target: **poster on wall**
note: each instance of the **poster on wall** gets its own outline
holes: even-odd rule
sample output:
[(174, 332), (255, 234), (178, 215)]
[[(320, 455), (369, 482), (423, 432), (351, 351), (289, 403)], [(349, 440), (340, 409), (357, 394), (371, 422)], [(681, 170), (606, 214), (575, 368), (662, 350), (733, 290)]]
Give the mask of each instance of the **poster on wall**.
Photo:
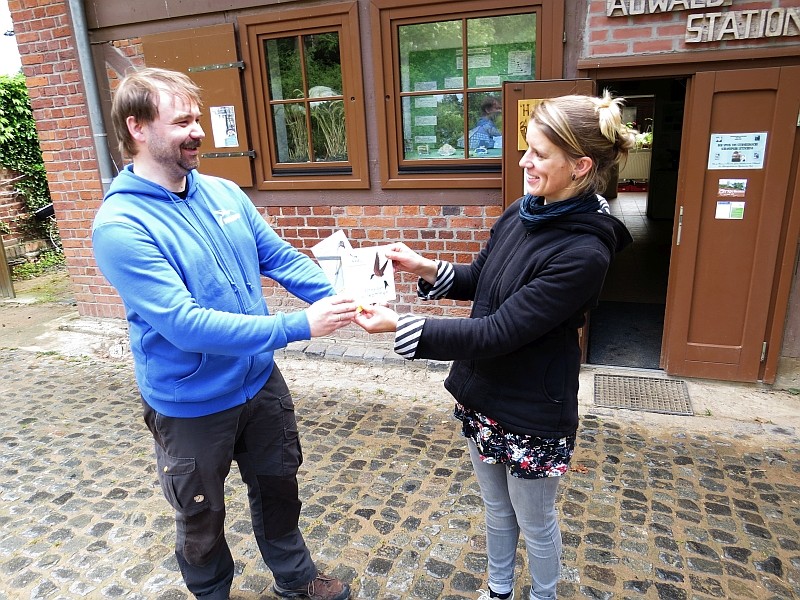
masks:
[(525, 137), (526, 135), (528, 122), (534, 109), (543, 99), (524, 99), (518, 101), (517, 118), (519, 134), (517, 148), (520, 151), (527, 151), (528, 145)]
[(748, 179), (719, 179), (718, 184), (718, 197), (729, 197), (741, 198), (745, 197)]
[(215, 148), (231, 147), (236, 147), (239, 145), (238, 134), (235, 117), (235, 111), (233, 106), (210, 106), (211, 125)]
[[(744, 215), (745, 203), (744, 199), (746, 192), (748, 179), (730, 179), (720, 178), (718, 181), (718, 198), (715, 213), (715, 219), (720, 220), (744, 220)], [(736, 198), (742, 200), (730, 200), (730, 198)]]
[(711, 133), (709, 149), (708, 170), (735, 169), (763, 169), (764, 163), (764, 155), (766, 146), (767, 132), (756, 132), (752, 133), (723, 134), (717, 133)]
[(730, 201), (718, 200), (715, 213), (715, 219), (722, 220), (743, 220), (744, 218), (745, 201)]

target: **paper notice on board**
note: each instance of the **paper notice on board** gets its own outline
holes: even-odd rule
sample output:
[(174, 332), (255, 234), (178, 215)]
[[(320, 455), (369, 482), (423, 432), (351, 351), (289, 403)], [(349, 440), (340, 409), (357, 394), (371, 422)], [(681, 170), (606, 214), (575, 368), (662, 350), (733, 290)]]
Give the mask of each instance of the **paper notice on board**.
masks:
[(532, 73), (533, 56), (531, 50), (526, 50), (524, 51), (510, 51), (508, 54), (508, 62), (507, 73), (509, 76), (520, 77), (529, 77)]
[(210, 111), (211, 127), (215, 148), (222, 148), (239, 147), (238, 132), (235, 116), (235, 110), (233, 106), (211, 106)]
[(716, 206), (715, 219), (722, 220), (743, 220), (744, 214), (745, 202), (741, 201), (718, 201)]
[(715, 133), (711, 134), (709, 149), (708, 170), (736, 169), (763, 169), (767, 136), (767, 132), (755, 132), (753, 133), (723, 134)]

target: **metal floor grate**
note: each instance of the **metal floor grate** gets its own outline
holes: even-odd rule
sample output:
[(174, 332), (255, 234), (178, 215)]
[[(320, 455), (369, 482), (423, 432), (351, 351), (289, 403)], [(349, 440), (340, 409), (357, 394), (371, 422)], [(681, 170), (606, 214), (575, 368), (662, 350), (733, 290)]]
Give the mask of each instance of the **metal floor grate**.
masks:
[(693, 415), (687, 387), (685, 381), (658, 378), (594, 374), (594, 402), (596, 406), (637, 410), (674, 415)]

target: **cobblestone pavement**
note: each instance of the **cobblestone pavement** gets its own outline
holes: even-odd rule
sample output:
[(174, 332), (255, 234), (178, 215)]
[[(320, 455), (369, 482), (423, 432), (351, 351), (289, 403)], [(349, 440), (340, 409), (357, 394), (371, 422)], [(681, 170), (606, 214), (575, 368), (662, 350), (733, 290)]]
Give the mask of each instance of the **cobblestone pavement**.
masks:
[[(624, 411), (598, 411), (585, 405), (573, 467), (561, 482), (559, 502), (564, 542), (560, 598), (625, 599), (800, 598), (800, 441), (794, 428), (729, 429), (725, 423), (687, 417), (666, 424)], [(486, 561), (481, 503), (465, 447), (451, 414), (452, 403), (441, 384), (446, 372), (441, 364), (399, 365), (316, 358), (287, 351), (278, 360), (296, 400), (305, 460), (301, 473), (302, 529), (321, 568), (352, 583), (354, 599), (476, 599), (475, 589), (485, 585)], [(0, 600), (105, 598), (176, 600), (188, 598), (173, 558), (173, 518), (157, 484), (150, 437), (143, 424), (129, 362), (11, 349), (0, 350)], [(271, 576), (259, 557), (250, 529), (245, 492), (234, 467), (228, 486), (228, 538), (236, 559), (233, 599), (271, 598)], [(522, 545), (519, 554), (517, 598), (526, 600), (529, 582)]]

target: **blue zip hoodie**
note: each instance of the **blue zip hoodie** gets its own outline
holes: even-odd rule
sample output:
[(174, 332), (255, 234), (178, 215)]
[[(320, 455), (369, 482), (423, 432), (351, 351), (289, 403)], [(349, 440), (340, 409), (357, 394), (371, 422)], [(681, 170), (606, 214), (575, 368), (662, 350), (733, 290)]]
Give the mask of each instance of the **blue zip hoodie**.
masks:
[(117, 290), (125, 306), (137, 382), (144, 400), (158, 412), (171, 417), (195, 417), (216, 413), (245, 402), (259, 391), (273, 370), (273, 351), (294, 341), (310, 339), (310, 327), (304, 311), (270, 315), (261, 288), (261, 275), (271, 278), (299, 298), (310, 303), (334, 293), (331, 286), (317, 264), (275, 234), (242, 191), (232, 182), (191, 171), (187, 177), (188, 194), (184, 200), (157, 184), (135, 175), (130, 164), (115, 178), (94, 221), (92, 238), (95, 257), (102, 273)]

